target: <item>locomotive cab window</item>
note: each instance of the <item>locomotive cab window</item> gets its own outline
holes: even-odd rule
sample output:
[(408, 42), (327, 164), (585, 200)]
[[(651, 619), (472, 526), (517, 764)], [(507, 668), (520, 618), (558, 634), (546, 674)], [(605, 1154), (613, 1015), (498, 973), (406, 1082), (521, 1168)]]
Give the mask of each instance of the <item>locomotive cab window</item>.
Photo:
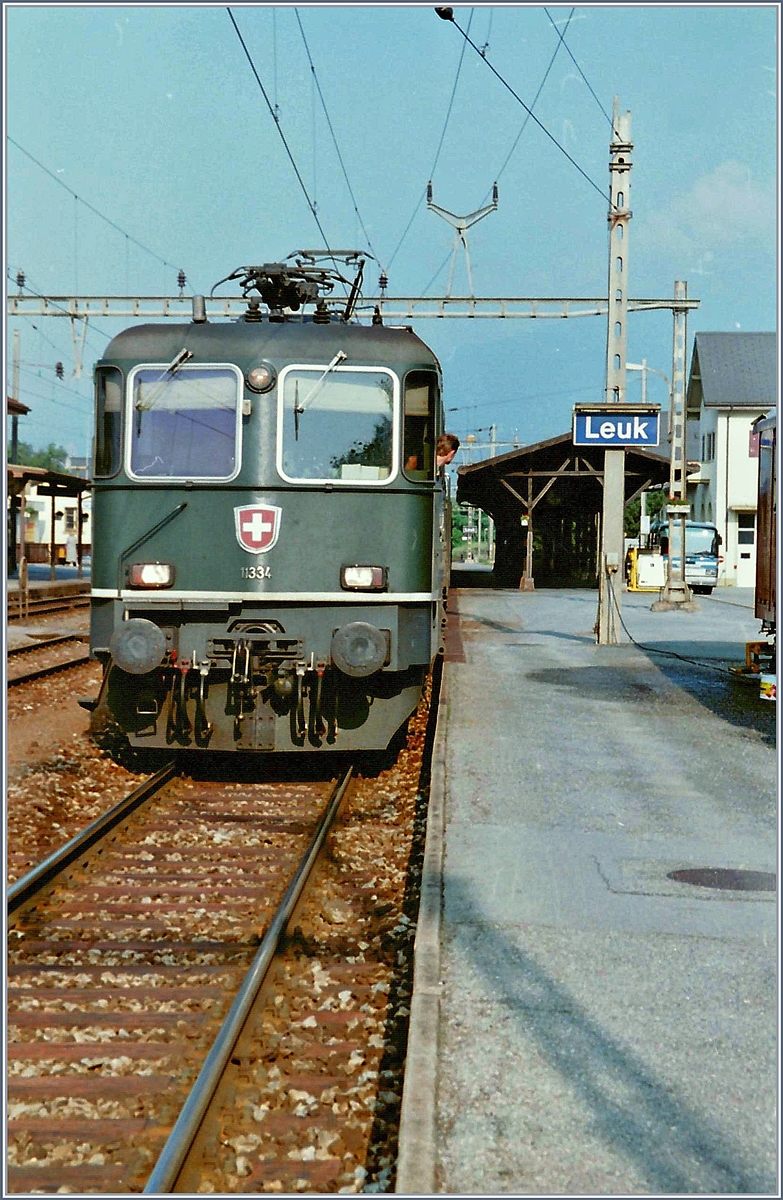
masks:
[(130, 474), (143, 479), (173, 478), (178, 479), (231, 479), (236, 475), (239, 465), (240, 406), (242, 382), (238, 369), (232, 366), (181, 365), (175, 369), (164, 366), (142, 366), (132, 373), (130, 384), (129, 442)]
[(435, 414), (437, 406), (438, 390), (437, 374), (430, 371), (413, 371), (406, 376), (404, 386), (403, 460), (405, 473), (409, 478), (417, 480), (433, 480), (435, 473)]
[(292, 481), (337, 481), (375, 485), (386, 482), (394, 472), (394, 441), (395, 381), (390, 372), (369, 368), (300, 367), (296, 365), (285, 372), (282, 379), (278, 415), (278, 468), (282, 477)]
[(96, 408), (94, 473), (96, 477), (110, 477), (118, 471), (120, 463), (122, 393), (122, 373), (115, 367), (99, 368), (95, 372), (95, 398)]

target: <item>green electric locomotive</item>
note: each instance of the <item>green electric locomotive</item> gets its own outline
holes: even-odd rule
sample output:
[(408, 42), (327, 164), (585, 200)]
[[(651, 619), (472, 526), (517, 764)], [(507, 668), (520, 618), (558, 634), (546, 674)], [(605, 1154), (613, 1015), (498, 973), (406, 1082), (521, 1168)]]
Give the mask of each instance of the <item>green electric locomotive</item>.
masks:
[[(408, 328), (384, 327), (377, 310), (370, 325), (353, 317), (363, 262), (355, 253), (345, 256), (358, 270), (353, 282), (304, 251), (291, 262), (242, 268), (227, 278), (239, 280), (249, 305), (240, 320), (208, 320), (204, 297), (194, 297), (191, 323), (131, 327), (113, 339), (95, 369), (96, 421), (94, 470), (91, 651), (105, 666), (98, 713), (108, 713), (135, 746), (219, 752), (363, 751), (384, 749), (415, 708), (440, 641), (449, 534), (444, 527), (444, 489), (436, 464), (436, 440), (443, 427), (440, 372), (436, 355)], [(350, 292), (338, 311), (329, 293), (341, 278)]]

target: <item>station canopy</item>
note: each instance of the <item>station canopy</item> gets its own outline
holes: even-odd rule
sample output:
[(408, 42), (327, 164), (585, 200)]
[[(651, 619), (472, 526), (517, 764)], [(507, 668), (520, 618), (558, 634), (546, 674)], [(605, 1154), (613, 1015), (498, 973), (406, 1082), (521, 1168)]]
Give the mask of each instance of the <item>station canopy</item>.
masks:
[[(497, 587), (579, 587), (596, 587), (603, 494), (603, 448), (573, 446), (571, 432), (473, 464), (459, 467), (456, 502), (479, 507), (495, 521), (495, 564), (492, 580)], [(658, 488), (669, 483), (669, 455), (636, 448), (625, 450), (625, 504), (645, 490)]]
[(9, 498), (19, 495), (28, 484), (35, 484), (38, 496), (77, 497), (91, 487), (91, 482), (83, 477), (33, 466), (13, 464), (7, 464), (7, 494)]

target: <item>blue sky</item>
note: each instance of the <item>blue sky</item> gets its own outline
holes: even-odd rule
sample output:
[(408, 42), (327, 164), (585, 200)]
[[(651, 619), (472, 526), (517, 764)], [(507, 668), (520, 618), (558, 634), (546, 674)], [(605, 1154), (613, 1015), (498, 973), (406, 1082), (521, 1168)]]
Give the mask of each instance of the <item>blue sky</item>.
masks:
[[(775, 329), (778, 301), (776, 246), (778, 5), (735, 5), (475, 6), (455, 7), (456, 20), (529, 107), (542, 84), (562, 29), (573, 60), (561, 45), (534, 107), (535, 116), (580, 166), (587, 180), (531, 119), (505, 163), (527, 115), (453, 25), (438, 19), (431, 5), (235, 5), (232, 10), (331, 245), (367, 247), (313, 81), (296, 12), (300, 19), (357, 206), (375, 253), (389, 272), (389, 295), (440, 295), (446, 288), (453, 231), (426, 208), (423, 196), (432, 168), (435, 202), (464, 215), (482, 204), (498, 178), (500, 206), (468, 234), (476, 295), (599, 296), (606, 293), (609, 120), (614, 94), (632, 114), (633, 164), (629, 253), (632, 297), (672, 296), (675, 279), (684, 279), (702, 307), (688, 322), (689, 350), (697, 330)], [(273, 260), (322, 239), (224, 6), (6, 5), (6, 135), (6, 169), (6, 267), (12, 278), (23, 267), (30, 288), (43, 294), (176, 294), (176, 270), (186, 270), (189, 290), (204, 291), (238, 265)], [(562, 321), (427, 321), (415, 327), (442, 359), (450, 429), (483, 440), (494, 421), (500, 441), (532, 442), (567, 431), (573, 402), (603, 398), (606, 319), (587, 318)], [(7, 357), (14, 327), (21, 331), (21, 398), (33, 411), (20, 422), (20, 438), (37, 446), (56, 440), (74, 454), (86, 454), (91, 436), (91, 367), (120, 323), (104, 320), (90, 324), (82, 379), (74, 378), (70, 328), (63, 318), (7, 320)], [(628, 357), (671, 375), (672, 318), (667, 311), (630, 316)], [(468, 285), (460, 259), (452, 291), (464, 294)], [(651, 376), (650, 399), (665, 400), (665, 384)], [(639, 398), (640, 376), (631, 373), (628, 398)], [(368, 290), (375, 291), (378, 270), (369, 264)], [(66, 365), (63, 382), (53, 372), (58, 358)]]

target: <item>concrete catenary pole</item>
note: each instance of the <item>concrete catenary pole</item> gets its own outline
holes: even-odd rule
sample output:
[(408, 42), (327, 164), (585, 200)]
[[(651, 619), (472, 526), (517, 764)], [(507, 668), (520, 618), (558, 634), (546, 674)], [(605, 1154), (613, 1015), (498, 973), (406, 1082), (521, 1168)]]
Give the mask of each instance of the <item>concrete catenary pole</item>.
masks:
[[(692, 603), (692, 593), (685, 580), (685, 552), (687, 489), (685, 383), (686, 372), (687, 307), (674, 307), (672, 387), (670, 401), (670, 418), (671, 440), (669, 496), (682, 510), (676, 517), (670, 506), (668, 513), (668, 544), (669, 548), (666, 583), (660, 594), (659, 603), (663, 608)], [(675, 281), (675, 301), (687, 301), (687, 282)], [(673, 562), (675, 546), (674, 533), (676, 521), (678, 525), (679, 565), (675, 573)]]
[[(613, 132), (610, 150), (609, 256), (606, 396), (607, 402), (623, 404), (626, 394), (627, 327), (629, 262), (630, 182), (632, 144), (630, 110), (620, 115), (618, 100), (615, 96), (613, 112)], [(599, 601), (596, 633), (598, 644), (617, 644), (624, 561), (624, 482), (625, 450), (605, 450), (603, 502), (599, 564)]]

